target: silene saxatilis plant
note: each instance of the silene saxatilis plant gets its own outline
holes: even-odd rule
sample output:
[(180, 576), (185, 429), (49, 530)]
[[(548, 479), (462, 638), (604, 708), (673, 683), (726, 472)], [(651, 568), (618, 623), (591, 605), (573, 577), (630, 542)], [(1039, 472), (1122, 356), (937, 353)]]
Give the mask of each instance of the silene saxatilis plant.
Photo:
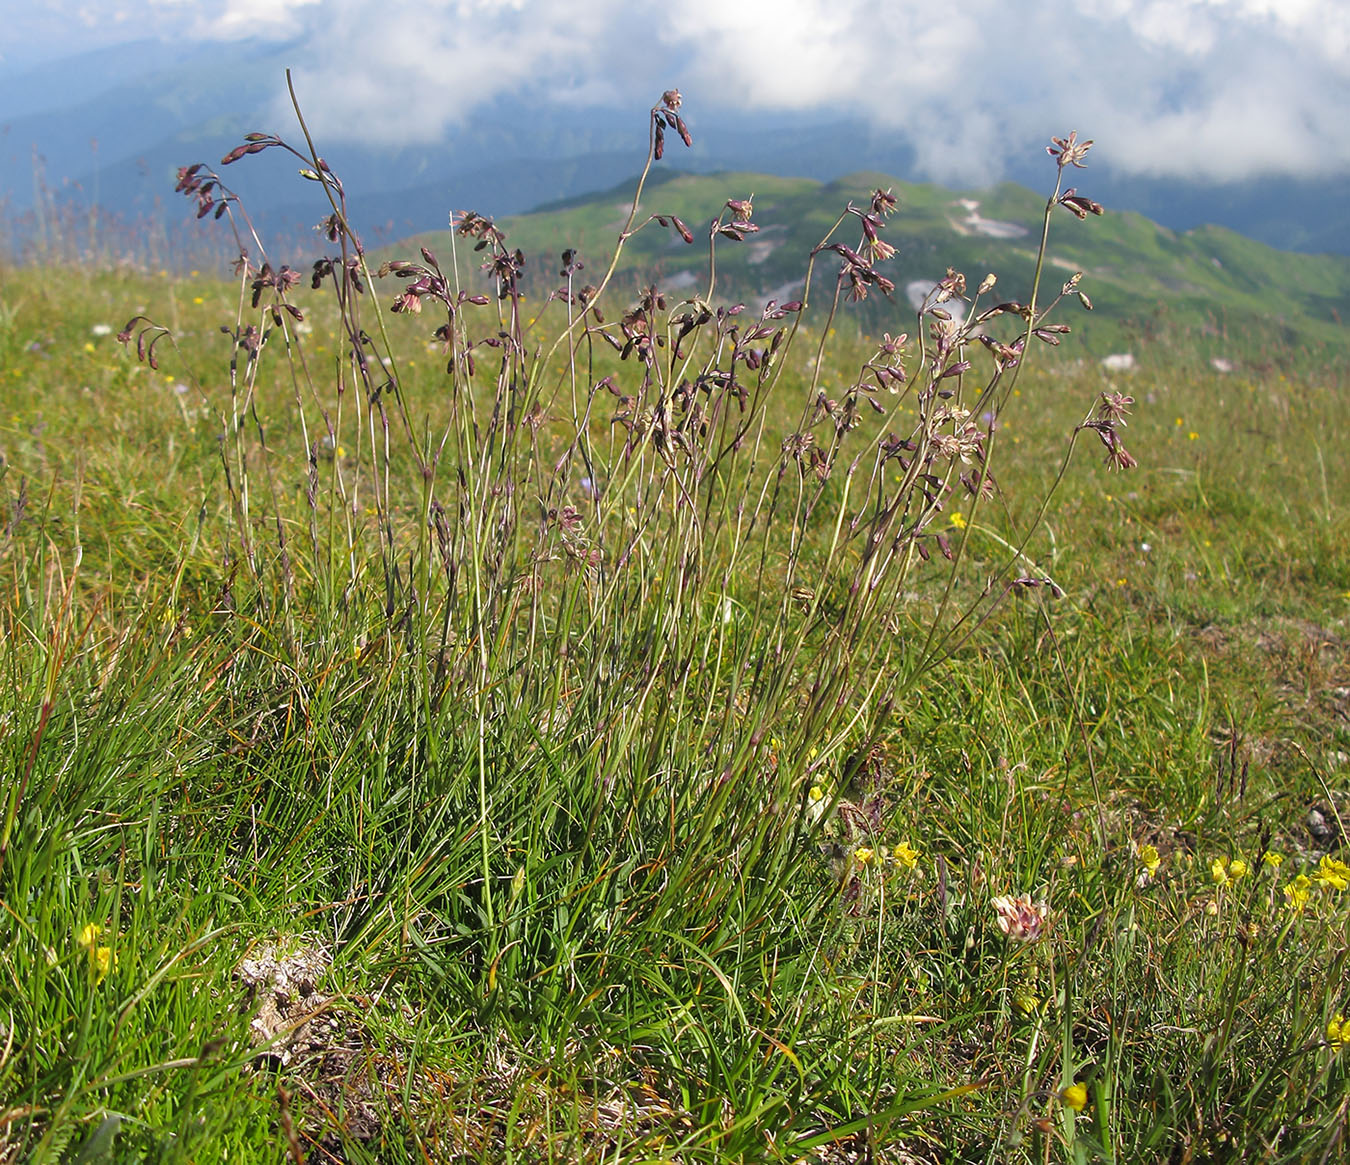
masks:
[[(794, 966), (801, 1000), (852, 882), (823, 860), (840, 838), (875, 849), (887, 735), (928, 676), (1012, 595), (1040, 602), (1061, 592), (1031, 546), (1046, 498), (1019, 525), (1000, 487), (1000, 423), (1028, 360), (1066, 338), (1062, 307), (1092, 308), (1076, 274), (1047, 292), (1042, 279), (1055, 211), (1085, 218), (1103, 208), (1066, 184), (1093, 144), (1071, 133), (1048, 147), (1055, 166), (1031, 286), (1009, 299), (994, 273), (951, 270), (859, 356), (842, 388), (822, 376), (839, 321), (861, 300), (891, 299), (887, 221), (905, 210), (889, 190), (846, 205), (803, 262), (800, 298), (749, 306), (722, 294), (718, 258), (761, 230), (752, 196), (735, 190), (715, 216), (698, 222), (648, 191), (653, 165), (690, 134), (677, 89), (650, 109), (647, 159), (611, 251), (527, 257), (487, 214), (457, 210), (448, 245), (375, 261), (349, 218), (345, 186), (320, 155), (301, 116), (302, 144), (253, 133), (222, 159), (222, 170), (264, 150), (289, 152), (321, 199), (327, 253), (304, 272), (273, 259), (217, 168), (184, 167), (177, 188), (235, 231), (239, 306), (220, 332), (226, 375), (196, 374), (201, 405), (216, 427), (229, 512), (219, 587), (207, 605), (235, 659), (264, 660), (230, 672), (240, 717), (258, 731), (287, 676), (314, 676), (304, 707), (317, 707), (327, 683), (343, 685), (308, 792), (362, 856), (328, 875), (338, 941), (387, 952), (392, 973), (440, 976), (483, 1026), (528, 1017), (530, 1039), (555, 1048), (626, 1008), (625, 1025), (712, 1062), (751, 1030), (740, 1000), (775, 997), (774, 976)], [(653, 230), (707, 255), (694, 290), (635, 286), (623, 261), (630, 239)], [(1134, 465), (1121, 437), (1131, 400), (1117, 393), (1096, 400), (1070, 439), (1056, 485), (1082, 432), (1095, 432), (1114, 468)], [(138, 314), (120, 335), (153, 364), (174, 341), (168, 330)], [(783, 1041), (814, 1023), (805, 1002), (772, 1019)], [(726, 993), (716, 1019), (671, 1018), (710, 1005), (709, 981)], [(719, 1032), (690, 1051), (685, 1022)], [(809, 1103), (793, 1119), (817, 1130)], [(407, 316), (425, 329), (411, 349)]]

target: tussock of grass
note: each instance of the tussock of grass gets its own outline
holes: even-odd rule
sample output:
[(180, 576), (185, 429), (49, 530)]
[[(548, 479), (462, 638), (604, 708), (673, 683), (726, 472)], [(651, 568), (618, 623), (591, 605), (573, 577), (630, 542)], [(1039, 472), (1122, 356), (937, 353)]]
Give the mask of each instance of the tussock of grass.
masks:
[[(255, 261), (235, 285), (6, 270), (0, 288), (3, 603), (0, 884), (0, 1159), (569, 1160), (1310, 1160), (1344, 1153), (1347, 698), (1345, 469), (1326, 448), (1347, 407), (1325, 368), (1218, 376), (1176, 339), (1155, 341), (1134, 379), (1106, 385), (1094, 368), (991, 356), (967, 326), (998, 298), (951, 281), (935, 290), (905, 345), (854, 334), (846, 293), (883, 291), (864, 243), (884, 225), (884, 200), (843, 211), (812, 260), (807, 304), (736, 313), (717, 295), (716, 261), (762, 214), (729, 194), (699, 290), (611, 302), (600, 270), (562, 263), (560, 298), (522, 302), (512, 242), (473, 218), (452, 244), (372, 278), (330, 176), (334, 262), (311, 292)], [(1039, 325), (1056, 288), (986, 324), (1005, 348)], [(1084, 437), (1121, 466), (1124, 437), (1143, 464), (1123, 474), (1065, 453)], [(136, 312), (125, 353), (102, 331), (117, 304)], [(667, 95), (651, 116), (674, 149), (679, 103)], [(1130, 392), (1128, 423), (1099, 394)]]

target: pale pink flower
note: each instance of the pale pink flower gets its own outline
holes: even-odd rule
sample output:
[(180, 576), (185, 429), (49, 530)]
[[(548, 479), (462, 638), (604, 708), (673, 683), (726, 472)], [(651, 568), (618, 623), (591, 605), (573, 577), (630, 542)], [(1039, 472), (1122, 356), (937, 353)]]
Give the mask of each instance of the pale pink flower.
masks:
[(1034, 903), (1029, 895), (996, 897), (991, 901), (996, 913), (998, 927), (1008, 938), (1018, 942), (1029, 943), (1037, 941), (1045, 935), (1049, 928), (1048, 909), (1045, 903)]

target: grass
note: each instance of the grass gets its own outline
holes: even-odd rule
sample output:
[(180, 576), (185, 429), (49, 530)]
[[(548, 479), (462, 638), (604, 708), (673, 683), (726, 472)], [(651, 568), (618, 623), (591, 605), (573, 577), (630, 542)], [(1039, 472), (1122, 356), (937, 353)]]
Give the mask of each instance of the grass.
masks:
[[(1345, 1155), (1346, 869), (1339, 863), (1349, 747), (1347, 470), (1329, 438), (1347, 422), (1339, 365), (1320, 355), (1265, 373), (1216, 374), (1188, 334), (1137, 335), (1142, 371), (1115, 381), (1045, 345), (1002, 365), (928, 306), (902, 351), (884, 351), (834, 292), (839, 253), (821, 253), (807, 311), (749, 319), (699, 290), (647, 301), (577, 295), (605, 266), (559, 277), (574, 302), (521, 300), (513, 246), (481, 221), (386, 279), (368, 279), (332, 184), (337, 273), (312, 292), (251, 269), (237, 283), (109, 270), (6, 268), (0, 276), (2, 671), (3, 831), (0, 848), (0, 1159), (63, 1160), (1335, 1160)], [(1140, 459), (1123, 473), (1068, 450), (1083, 436)], [(767, 201), (720, 213), (731, 233), (767, 219)], [(1135, 396), (1127, 428), (1100, 404), (1103, 390)], [(136, 314), (127, 351), (106, 333)], [(676, 149), (673, 107), (652, 112)], [(949, 410), (970, 404), (980, 436)]]

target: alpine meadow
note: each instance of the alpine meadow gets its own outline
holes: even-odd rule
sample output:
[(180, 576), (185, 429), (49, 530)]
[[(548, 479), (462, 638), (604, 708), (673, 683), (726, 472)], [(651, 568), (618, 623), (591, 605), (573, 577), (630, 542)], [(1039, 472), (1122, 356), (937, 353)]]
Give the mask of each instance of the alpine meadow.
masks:
[[(680, 91), (667, 90), (647, 113), (649, 151), (626, 186), (510, 218), (447, 206), (447, 231), (368, 248), (296, 100), (294, 134), (251, 133), (220, 161), (180, 170), (205, 255), (194, 269), (56, 212), (0, 269), (0, 1162), (1201, 1162), (1332, 1162), (1349, 1157), (1350, 469), (1346, 456), (1350, 259), (1283, 254), (1215, 227), (1179, 234), (1094, 202), (1089, 135), (1064, 130), (1046, 146), (1042, 194), (1009, 184), (965, 195), (863, 173), (828, 184), (749, 173), (679, 174), (660, 163), (692, 142)], [(285, 154), (320, 230), (308, 243), (272, 245), (247, 213), (251, 164)]]

